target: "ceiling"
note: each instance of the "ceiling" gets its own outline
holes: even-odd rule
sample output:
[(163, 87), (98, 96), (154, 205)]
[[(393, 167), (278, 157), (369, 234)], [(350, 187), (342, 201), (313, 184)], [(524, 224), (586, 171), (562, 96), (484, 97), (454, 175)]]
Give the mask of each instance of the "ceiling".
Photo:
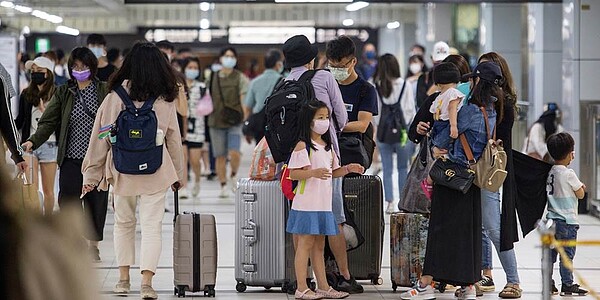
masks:
[(22, 13), (10, 8), (0, 7), (0, 18), (3, 24), (15, 30), (28, 26), (32, 32), (53, 32), (58, 24), (78, 29), (82, 33), (96, 32), (101, 33), (136, 33), (139, 27), (184, 27), (199, 28), (201, 19), (208, 19), (211, 28), (226, 28), (232, 25), (245, 26), (267, 22), (273, 24), (294, 26), (298, 24), (307, 24), (322, 27), (342, 27), (342, 20), (353, 19), (355, 27), (384, 27), (388, 22), (415, 23), (417, 4), (395, 3), (373, 3), (367, 7), (357, 11), (351, 12), (344, 10), (347, 4), (311, 4), (225, 3), (212, 4), (208, 11), (202, 11), (199, 4), (124, 4), (124, 0), (13, 0), (14, 4), (23, 5), (62, 17), (64, 22), (56, 24), (34, 17), (27, 13)]

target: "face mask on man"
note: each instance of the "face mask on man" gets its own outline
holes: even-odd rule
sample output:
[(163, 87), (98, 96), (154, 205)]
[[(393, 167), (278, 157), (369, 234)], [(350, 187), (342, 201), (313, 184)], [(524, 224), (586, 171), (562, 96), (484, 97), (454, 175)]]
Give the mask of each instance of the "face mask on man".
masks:
[(99, 58), (103, 56), (104, 54), (104, 49), (101, 47), (92, 47), (90, 48), (89, 48), (96, 57), (97, 58)]
[(222, 65), (218, 64), (214, 63), (216, 64), (212, 64), (211, 67), (211, 71), (213, 72), (217, 72), (221, 70), (222, 69)]
[(370, 60), (376, 59), (377, 57), (376, 52), (374, 51), (369, 51), (365, 52), (365, 57)]
[(411, 73), (416, 74), (420, 73), (422, 70), (422, 65), (419, 63), (411, 63), (409, 66)]
[(37, 85), (39, 85), (43, 84), (46, 80), (45, 73), (43, 72), (32, 72), (31, 75), (31, 82)]
[(221, 58), (221, 60), (222, 66), (225, 68), (232, 69), (236, 66), (237, 62), (237, 59), (233, 57), (225, 57), (225, 56)]
[(349, 69), (347, 68), (338, 68), (330, 67), (329, 69), (332, 74), (337, 81), (340, 82), (345, 80), (350, 76)]

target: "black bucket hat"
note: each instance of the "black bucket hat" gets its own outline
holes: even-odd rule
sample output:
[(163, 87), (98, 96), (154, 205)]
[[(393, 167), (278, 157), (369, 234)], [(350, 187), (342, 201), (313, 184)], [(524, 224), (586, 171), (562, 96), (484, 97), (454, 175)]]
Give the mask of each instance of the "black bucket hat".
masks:
[(285, 67), (292, 68), (302, 66), (310, 62), (316, 57), (318, 53), (318, 49), (316, 45), (310, 43), (307, 37), (303, 35), (297, 35), (288, 39), (284, 44), (282, 48), (283, 53), (285, 58)]
[(499, 66), (495, 63), (490, 61), (486, 61), (480, 63), (474, 68), (472, 72), (463, 76), (463, 79), (467, 79), (474, 77), (478, 77), (483, 80), (493, 83), (497, 85), (500, 85), (502, 79), (503, 79), (501, 70)]

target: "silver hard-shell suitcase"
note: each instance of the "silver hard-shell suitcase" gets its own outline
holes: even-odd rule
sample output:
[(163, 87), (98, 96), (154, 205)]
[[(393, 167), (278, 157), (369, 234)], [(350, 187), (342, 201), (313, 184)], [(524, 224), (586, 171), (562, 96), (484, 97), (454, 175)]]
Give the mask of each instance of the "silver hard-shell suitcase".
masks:
[(175, 191), (175, 207), (173, 249), (174, 293), (179, 297), (185, 297), (185, 292), (204, 292), (204, 296), (215, 297), (215, 289), (217, 266), (217, 241), (215, 217), (213, 215), (190, 212), (179, 213), (178, 193)]
[(256, 181), (245, 178), (239, 180), (236, 194), (235, 217), (235, 232), (236, 240), (235, 263), (236, 291), (244, 292), (247, 286), (261, 286), (266, 288), (281, 287), (283, 292), (287, 291), (288, 286), (295, 276), (293, 267), (294, 263), (292, 236), (286, 233), (285, 229), (289, 207), (287, 202), (282, 193), (279, 181)]

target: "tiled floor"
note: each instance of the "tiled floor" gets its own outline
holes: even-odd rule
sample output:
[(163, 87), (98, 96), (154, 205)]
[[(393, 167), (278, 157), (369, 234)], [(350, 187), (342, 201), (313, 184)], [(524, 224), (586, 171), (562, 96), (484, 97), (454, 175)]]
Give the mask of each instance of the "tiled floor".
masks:
[[(234, 265), (234, 207), (233, 198), (224, 201), (218, 198), (218, 185), (215, 181), (202, 181), (201, 196), (196, 199), (181, 200), (181, 209), (213, 214), (216, 215), (219, 253), (218, 262), (218, 275), (216, 289), (216, 299), (294, 299), (292, 297), (282, 293), (275, 289), (268, 291), (261, 288), (250, 288), (244, 293), (235, 292)], [(520, 276), (524, 293), (522, 299), (541, 299), (541, 284), (539, 236), (535, 231), (516, 244), (516, 250)], [(154, 287), (158, 291), (160, 299), (176, 299), (173, 292), (172, 249), (172, 213), (167, 213), (164, 218), (163, 229), (163, 249), (159, 266), (154, 281)], [(111, 294), (111, 289), (118, 279), (118, 271), (114, 255), (112, 236), (114, 220), (112, 213), (109, 213), (105, 230), (105, 241), (99, 245), (103, 262), (96, 267), (104, 299), (124, 299)], [(598, 247), (582, 246), (577, 249), (575, 266), (595, 291), (600, 291), (600, 251)], [(366, 293), (352, 296), (348, 299), (399, 299), (399, 293), (392, 292), (390, 280), (389, 247), (384, 247), (382, 276), (384, 283), (380, 286), (373, 286), (364, 281)], [(582, 216), (579, 240), (600, 240), (600, 220), (589, 216)], [(132, 293), (126, 298), (139, 299), (139, 268), (132, 269)], [(493, 270), (498, 292), (505, 283), (505, 278), (496, 255), (494, 253), (496, 269)], [(247, 174), (248, 167), (252, 151), (251, 146), (244, 146), (243, 168), (240, 174)], [(454, 299), (452, 291), (447, 291), (443, 294), (437, 294), (437, 299)], [(384, 245), (389, 245), (389, 217), (386, 216), (386, 232)], [(481, 299), (497, 299), (497, 292), (484, 295)], [(557, 269), (555, 280), (560, 281)], [(580, 299), (594, 299), (589, 297), (576, 297)], [(168, 197), (172, 207), (172, 194)], [(136, 239), (139, 247), (139, 230)], [(200, 296), (188, 294), (188, 298)]]

